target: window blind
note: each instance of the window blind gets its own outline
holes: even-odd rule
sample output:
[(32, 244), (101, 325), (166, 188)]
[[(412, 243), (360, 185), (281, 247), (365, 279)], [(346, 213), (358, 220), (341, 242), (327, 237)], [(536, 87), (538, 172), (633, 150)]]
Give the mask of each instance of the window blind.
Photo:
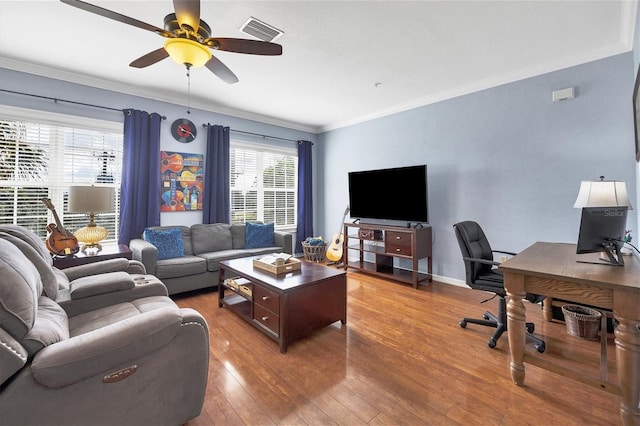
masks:
[(296, 227), (297, 179), (297, 153), (295, 149), (291, 149), (255, 144), (232, 142), (230, 149), (231, 220), (232, 223), (243, 223), (247, 221), (257, 220), (267, 223), (274, 223), (275, 229), (292, 229)]

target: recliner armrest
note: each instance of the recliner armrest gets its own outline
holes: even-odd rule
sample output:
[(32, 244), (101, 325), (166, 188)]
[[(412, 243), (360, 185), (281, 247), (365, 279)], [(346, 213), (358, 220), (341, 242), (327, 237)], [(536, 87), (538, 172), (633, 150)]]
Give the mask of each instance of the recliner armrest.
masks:
[(112, 272), (79, 278), (70, 283), (70, 296), (72, 300), (75, 300), (98, 295), (131, 289), (135, 286), (134, 280), (132, 276), (125, 272)]
[(143, 264), (148, 274), (155, 275), (158, 256), (157, 248), (152, 244), (145, 240), (141, 239), (132, 239), (129, 243), (129, 247), (132, 253), (132, 257)]
[(109, 259), (82, 265), (74, 266), (60, 270), (68, 277), (69, 281), (73, 281), (79, 278), (99, 274), (122, 271), (128, 272), (130, 265), (130, 260), (123, 258), (118, 258), (114, 259)]
[(51, 388), (61, 388), (91, 377), (104, 374), (105, 371), (121, 369), (132, 361), (170, 343), (180, 329), (182, 322), (182, 313), (177, 306), (158, 309), (141, 314), (135, 317), (116, 322), (108, 326), (47, 346), (35, 355), (31, 367), (34, 379), (44, 386)]
[[(72, 291), (78, 291), (75, 280), (72, 284), (72, 289), (64, 289), (59, 291), (56, 301), (65, 311), (69, 317), (119, 303), (130, 302), (137, 299), (154, 296), (167, 296), (168, 292), (166, 286), (157, 277), (150, 275), (127, 275), (127, 279), (122, 278), (122, 282), (113, 281), (115, 282), (105, 284), (101, 283), (94, 284), (85, 282), (85, 288), (80, 289), (80, 294), (84, 293), (82, 298), (78, 298), (76, 293), (72, 296)], [(133, 281), (133, 286), (129, 285), (130, 281)], [(95, 279), (99, 279), (98, 275)]]
[(274, 241), (277, 246), (282, 247), (284, 252), (289, 254), (293, 254), (293, 234), (288, 232), (280, 231), (274, 231)]

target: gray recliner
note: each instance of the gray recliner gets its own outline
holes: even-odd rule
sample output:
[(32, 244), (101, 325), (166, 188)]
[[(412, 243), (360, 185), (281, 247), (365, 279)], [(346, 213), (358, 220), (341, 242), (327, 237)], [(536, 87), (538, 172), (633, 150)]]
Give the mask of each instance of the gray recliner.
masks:
[[(166, 288), (163, 283), (156, 279), (147, 279), (145, 266), (140, 262), (121, 258), (105, 260), (89, 264), (72, 267), (61, 270), (53, 266), (53, 260), (44, 242), (32, 231), (27, 228), (16, 225), (0, 225), (0, 239), (9, 241), (21, 251), (37, 269), (43, 284), (45, 294), (63, 307), (68, 314), (73, 315), (85, 312), (117, 303), (154, 295), (167, 295)], [(134, 281), (147, 282), (146, 286), (134, 285)]]
[[(46, 267), (46, 261), (31, 244), (21, 244), (0, 228), (0, 308), (0, 424), (156, 424), (179, 425), (199, 415), (203, 405), (208, 373), (209, 346), (208, 327), (203, 317), (196, 310), (179, 308), (166, 294), (166, 288), (152, 275), (133, 274), (120, 270), (81, 276), (66, 276), (69, 288), (64, 288), (65, 279), (60, 280), (61, 271)], [(113, 266), (96, 264), (96, 271)], [(29, 239), (21, 234), (23, 242)]]

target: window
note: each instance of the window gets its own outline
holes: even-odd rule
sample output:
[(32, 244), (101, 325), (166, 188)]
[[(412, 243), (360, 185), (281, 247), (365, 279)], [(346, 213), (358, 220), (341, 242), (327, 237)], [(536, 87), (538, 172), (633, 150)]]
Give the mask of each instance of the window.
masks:
[[(52, 213), (42, 201), (43, 198), (49, 198), (64, 228), (72, 232), (87, 225), (89, 219), (83, 214), (70, 214), (67, 209), (68, 187), (72, 185), (95, 184), (119, 188), (122, 156), (122, 124), (105, 122), (33, 111), (4, 108), (0, 119), (0, 224), (15, 224), (29, 228), (43, 238), (47, 237), (46, 224), (55, 223)], [(117, 241), (119, 210), (119, 190), (116, 190), (115, 213), (101, 214), (95, 221), (109, 231), (108, 241)]]
[(296, 229), (297, 181), (297, 151), (293, 148), (286, 148), (232, 141), (230, 149), (231, 220), (231, 224), (241, 224), (246, 221), (257, 220), (266, 223), (274, 223), (275, 229)]

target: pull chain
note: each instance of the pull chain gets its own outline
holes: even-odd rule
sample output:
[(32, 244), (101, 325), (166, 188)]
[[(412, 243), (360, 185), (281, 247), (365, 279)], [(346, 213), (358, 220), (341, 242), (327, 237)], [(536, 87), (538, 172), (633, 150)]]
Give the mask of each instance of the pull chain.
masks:
[(187, 114), (189, 114), (191, 113), (190, 108), (190, 72), (191, 64), (186, 63), (187, 74), (188, 82), (188, 97)]

